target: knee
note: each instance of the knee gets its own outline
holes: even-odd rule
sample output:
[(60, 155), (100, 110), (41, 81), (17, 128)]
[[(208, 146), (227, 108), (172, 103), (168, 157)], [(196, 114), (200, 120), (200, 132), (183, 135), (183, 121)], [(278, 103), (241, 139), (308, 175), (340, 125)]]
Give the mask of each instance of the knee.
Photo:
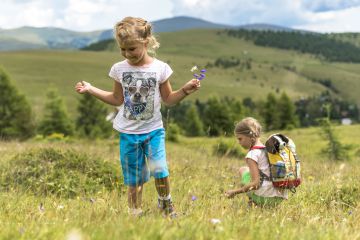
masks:
[(244, 173), (249, 171), (249, 168), (247, 167), (242, 167), (239, 169), (239, 173), (241, 177)]
[(128, 188), (129, 195), (130, 194), (137, 194), (142, 192), (142, 185), (138, 186), (133, 186)]

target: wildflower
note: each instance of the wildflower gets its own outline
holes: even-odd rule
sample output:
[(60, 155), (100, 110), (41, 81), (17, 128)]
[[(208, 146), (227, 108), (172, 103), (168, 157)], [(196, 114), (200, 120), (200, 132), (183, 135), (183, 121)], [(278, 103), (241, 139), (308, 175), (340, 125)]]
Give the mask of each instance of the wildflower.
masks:
[(221, 223), (221, 220), (219, 219), (213, 218), (209, 220), (211, 221), (210, 222), (215, 225)]
[(193, 66), (190, 71), (192, 72), (195, 72), (195, 73), (193, 75), (196, 79), (201, 80), (205, 78), (206, 77), (205, 72), (208, 70), (204, 69), (201, 69), (199, 74), (197, 73), (195, 71), (199, 70), (198, 69), (198, 67), (197, 66)]
[(67, 235), (65, 239), (68, 240), (79, 240), (83, 239), (83, 236), (81, 232), (77, 229), (72, 229)]
[(197, 197), (194, 195), (192, 195), (191, 200), (193, 201), (197, 200)]
[(197, 67), (196, 65), (192, 67), (190, 71), (193, 72), (199, 69)]
[(63, 205), (59, 205), (58, 204), (57, 209), (64, 209), (64, 206)]
[(339, 169), (340, 171), (344, 169), (345, 165), (343, 162), (339, 167)]

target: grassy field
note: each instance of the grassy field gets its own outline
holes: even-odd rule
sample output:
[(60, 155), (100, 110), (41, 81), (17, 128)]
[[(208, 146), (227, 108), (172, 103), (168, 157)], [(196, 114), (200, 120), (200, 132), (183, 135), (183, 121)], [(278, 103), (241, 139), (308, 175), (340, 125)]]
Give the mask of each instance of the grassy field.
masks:
[[(360, 104), (360, 98), (356, 89), (360, 89), (360, 79), (359, 64), (349, 64), (324, 62), (310, 55), (296, 52), (256, 46), (250, 42), (220, 34), (215, 30), (192, 30), (173, 33), (163, 33), (158, 37), (161, 44), (157, 57), (169, 63), (175, 71), (171, 79), (174, 88), (178, 88), (192, 77), (190, 69), (193, 65), (204, 66), (208, 63), (213, 63), (216, 59), (221, 57), (225, 58), (236, 57), (243, 61), (247, 59), (252, 59), (251, 69), (245, 69), (238, 67), (225, 69), (221, 68), (209, 68), (206, 78), (203, 82), (201, 91), (189, 99), (207, 99), (210, 95), (229, 96), (238, 98), (251, 97), (255, 100), (263, 98), (270, 92), (285, 92), (294, 100), (316, 94), (326, 90), (324, 86), (309, 79), (330, 79), (335, 87), (339, 90), (339, 96)], [(102, 88), (112, 89), (112, 80), (107, 77), (108, 72), (113, 63), (122, 60), (118, 51), (95, 52), (81, 51), (38, 51), (0, 52), (0, 65), (4, 66), (12, 78), (18, 89), (28, 97), (37, 113), (41, 114), (44, 104), (46, 90), (50, 88), (57, 88), (65, 100), (71, 115), (76, 115), (76, 102), (77, 96), (73, 88), (75, 83), (80, 80), (86, 80)], [(291, 66), (295, 71), (287, 70)]]
[[(214, 156), (213, 151), (219, 142), (220, 138), (181, 138), (180, 143), (167, 143), (167, 155), (171, 173), (172, 193), (179, 215), (176, 220), (163, 219), (157, 210), (155, 187), (152, 179), (145, 187), (143, 208), (146, 214), (138, 220), (127, 216), (126, 189), (122, 188), (115, 192), (100, 191), (92, 196), (81, 196), (71, 199), (51, 196), (41, 197), (15, 188), (9, 191), (0, 190), (0, 239), (345, 239), (360, 239), (360, 207), (359, 203), (360, 191), (359, 163), (360, 159), (360, 125), (335, 127), (342, 143), (353, 145), (351, 160), (345, 159), (339, 162), (332, 162), (319, 152), (327, 143), (322, 139), (319, 128), (299, 129), (286, 132), (297, 144), (297, 149), (302, 161), (303, 183), (293, 195), (277, 209), (248, 208), (246, 196), (240, 195), (231, 200), (223, 197), (224, 190), (233, 188), (239, 184), (237, 169), (245, 163), (239, 159)], [(117, 140), (111, 140), (87, 142), (82, 140), (73, 140), (69, 142), (48, 142), (34, 141), (24, 142), (1, 142), (0, 147), (1, 160), (0, 165), (1, 169), (6, 169), (16, 154), (25, 153), (32, 149), (45, 148), (73, 149), (78, 152), (86, 153), (117, 164), (118, 154)], [(234, 138), (223, 138), (223, 140), (236, 144)], [(218, 219), (221, 223), (213, 224), (210, 219)], [(38, 209), (42, 202), (44, 208)]]

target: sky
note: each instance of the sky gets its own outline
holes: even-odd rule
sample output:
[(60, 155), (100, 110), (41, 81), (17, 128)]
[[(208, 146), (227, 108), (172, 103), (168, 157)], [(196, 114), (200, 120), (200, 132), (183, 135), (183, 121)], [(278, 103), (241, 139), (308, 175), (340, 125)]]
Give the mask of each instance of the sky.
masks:
[(153, 21), (178, 16), (190, 16), (217, 23), (226, 24), (236, 26), (247, 24), (260, 23), (273, 24), (291, 28), (322, 32), (360, 32), (360, 0), (232, 0), (1, 0), (0, 11), (0, 28), (7, 29), (24, 26), (45, 27), (51, 26), (79, 31), (87, 31), (111, 29), (116, 22), (127, 16), (142, 17), (149, 21)]

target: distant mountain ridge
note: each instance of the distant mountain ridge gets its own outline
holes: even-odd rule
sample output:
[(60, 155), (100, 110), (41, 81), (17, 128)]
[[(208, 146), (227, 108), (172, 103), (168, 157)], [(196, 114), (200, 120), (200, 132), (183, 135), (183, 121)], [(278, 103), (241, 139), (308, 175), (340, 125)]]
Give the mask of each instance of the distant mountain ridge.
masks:
[[(28, 49), (76, 49), (83, 48), (97, 42), (113, 38), (113, 33), (112, 29), (87, 32), (79, 32), (53, 27), (44, 27), (40, 28), (32, 27), (21, 27), (14, 29), (0, 29), (0, 51), (4, 51)], [(253, 30), (287, 31), (294, 31), (293, 29), (267, 24), (254, 24), (239, 26), (234, 26), (214, 23), (197, 18), (181, 16), (177, 17), (164, 19), (152, 22), (153, 26), (155, 32), (171, 32), (197, 28), (202, 29), (214, 29), (237, 28), (241, 28)]]
[[(21, 27), (19, 28), (6, 30), (4, 29), (0, 29), (0, 50), (12, 50), (48, 48), (49, 49), (76, 49), (90, 44), (99, 41), (107, 39), (102, 37), (103, 31), (82, 32), (78, 32), (59, 28), (47, 27), (38, 28), (34, 27)], [(17, 43), (12, 45), (12, 42)]]

